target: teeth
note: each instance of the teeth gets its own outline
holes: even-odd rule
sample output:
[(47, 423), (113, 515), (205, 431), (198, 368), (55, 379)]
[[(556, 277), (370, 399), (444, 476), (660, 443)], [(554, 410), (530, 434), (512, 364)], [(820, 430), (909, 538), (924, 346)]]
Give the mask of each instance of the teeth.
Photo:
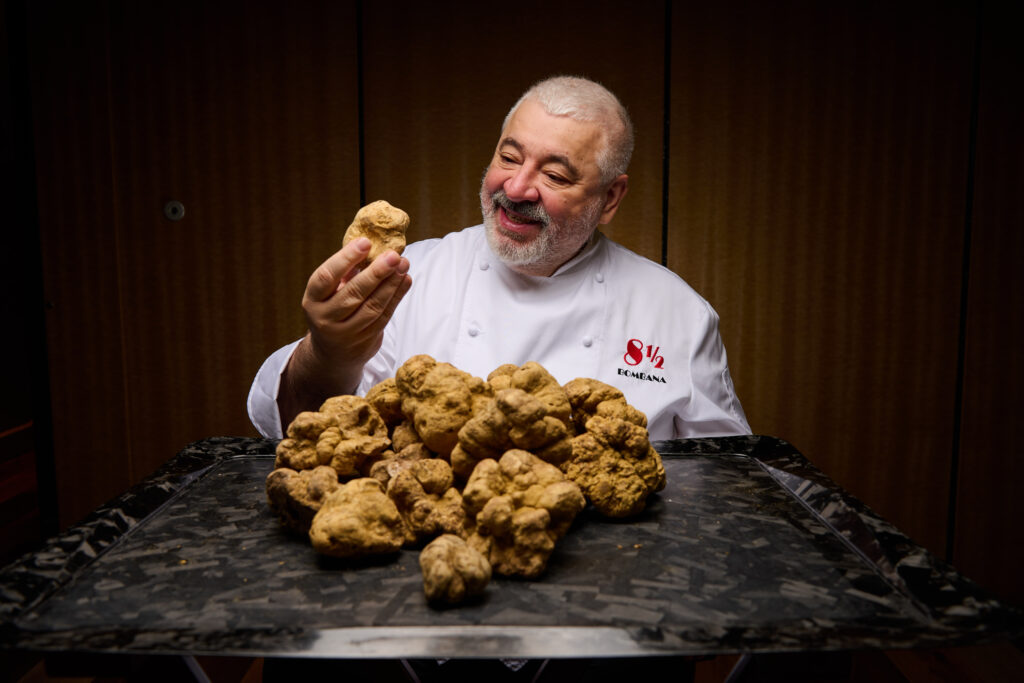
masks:
[(505, 212), (506, 217), (511, 221), (518, 224), (523, 224), (531, 222), (530, 220), (521, 217), (511, 212), (506, 209)]

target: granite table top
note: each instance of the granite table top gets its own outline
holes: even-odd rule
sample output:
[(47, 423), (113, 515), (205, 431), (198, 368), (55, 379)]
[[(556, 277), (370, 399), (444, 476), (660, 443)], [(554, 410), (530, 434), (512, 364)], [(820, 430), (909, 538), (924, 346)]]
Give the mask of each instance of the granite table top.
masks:
[(967, 645), (1024, 635), (1024, 614), (996, 600), (842, 490), (786, 442), (765, 435), (655, 442), (665, 464), (669, 483), (636, 519), (609, 522), (586, 509), (556, 549), (543, 576), (533, 581), (496, 577), (481, 600), (441, 610), (426, 603), (415, 549), (373, 562), (344, 562), (317, 555), (307, 541), (285, 534), (266, 505), (263, 480), (273, 467), (274, 440), (216, 437), (189, 445), (153, 475), (44, 546), (0, 570), (0, 649), (118, 653), (341, 657), (571, 657), (709, 654)]

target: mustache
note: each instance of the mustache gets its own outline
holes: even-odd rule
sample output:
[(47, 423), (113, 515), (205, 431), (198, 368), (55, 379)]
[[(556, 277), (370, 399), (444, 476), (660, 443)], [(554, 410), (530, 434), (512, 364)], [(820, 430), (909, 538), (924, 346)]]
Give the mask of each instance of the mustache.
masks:
[(539, 222), (546, 226), (550, 223), (550, 217), (542, 205), (536, 202), (530, 202), (526, 201), (516, 202), (510, 200), (502, 189), (498, 189), (491, 195), (491, 199), (494, 204), (500, 206), (508, 211), (513, 212), (531, 221)]

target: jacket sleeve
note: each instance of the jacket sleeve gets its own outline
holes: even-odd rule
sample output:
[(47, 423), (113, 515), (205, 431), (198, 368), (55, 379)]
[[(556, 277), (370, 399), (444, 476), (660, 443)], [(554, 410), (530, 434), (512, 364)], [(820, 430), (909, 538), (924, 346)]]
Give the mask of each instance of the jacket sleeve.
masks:
[(751, 430), (737, 395), (729, 372), (726, 353), (718, 328), (719, 315), (708, 305), (701, 332), (695, 337), (690, 356), (691, 386), (691, 398), (682, 415), (676, 415), (674, 428), (676, 439), (700, 436), (720, 436), (750, 434)]
[(277, 350), (266, 359), (259, 370), (250, 389), (247, 401), (247, 407), (250, 420), (260, 434), (266, 438), (275, 439), (283, 438), (283, 430), (277, 400), (281, 375), (299, 342), (299, 340)]

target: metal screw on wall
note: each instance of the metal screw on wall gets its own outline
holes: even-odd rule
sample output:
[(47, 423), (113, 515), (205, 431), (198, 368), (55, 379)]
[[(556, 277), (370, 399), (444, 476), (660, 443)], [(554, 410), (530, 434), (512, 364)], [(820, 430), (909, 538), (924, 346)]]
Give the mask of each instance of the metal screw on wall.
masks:
[(185, 214), (185, 207), (182, 202), (175, 200), (171, 200), (166, 203), (163, 210), (165, 216), (168, 220), (177, 221), (182, 219)]

